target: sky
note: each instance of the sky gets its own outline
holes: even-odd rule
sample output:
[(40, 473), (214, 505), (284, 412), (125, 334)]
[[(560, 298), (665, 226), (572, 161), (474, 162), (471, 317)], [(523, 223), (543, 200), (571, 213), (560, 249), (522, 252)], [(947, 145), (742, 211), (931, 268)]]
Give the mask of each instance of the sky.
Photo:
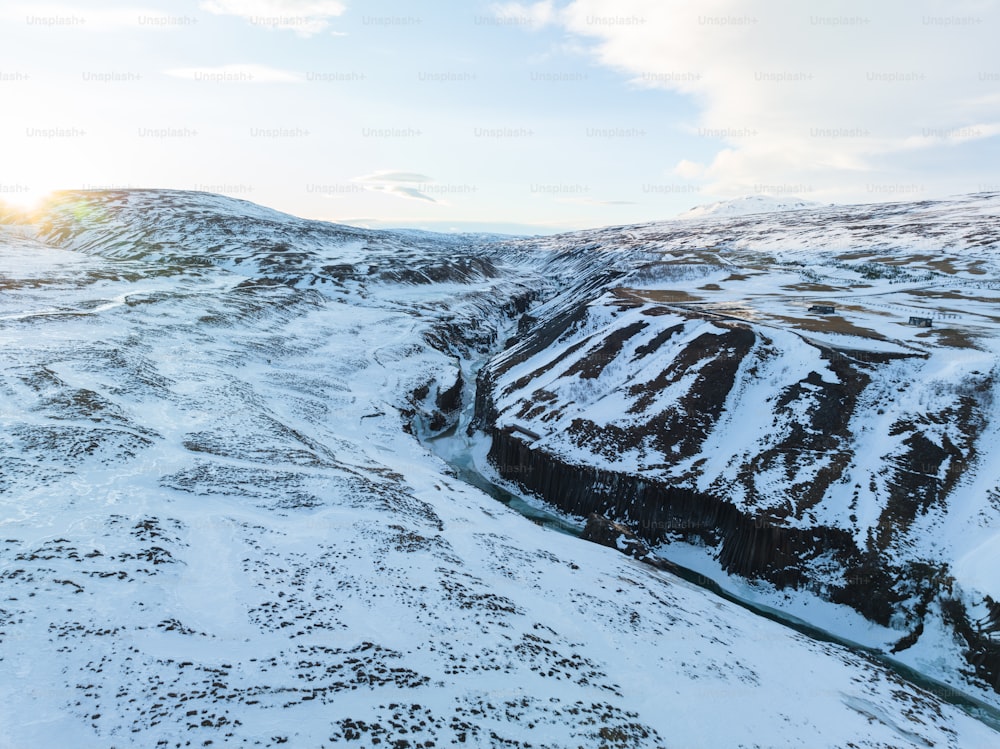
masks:
[(1000, 189), (1000, 0), (901, 1), (809, 0), (548, 0), (524, 3), (439, 0), (63, 0), (59, 2), (3, 0), (0, 11), (0, 200), (25, 204), (54, 189), (189, 188), (231, 195), (305, 217), (369, 226), (537, 233), (666, 219), (702, 203), (753, 194), (847, 203), (926, 199)]

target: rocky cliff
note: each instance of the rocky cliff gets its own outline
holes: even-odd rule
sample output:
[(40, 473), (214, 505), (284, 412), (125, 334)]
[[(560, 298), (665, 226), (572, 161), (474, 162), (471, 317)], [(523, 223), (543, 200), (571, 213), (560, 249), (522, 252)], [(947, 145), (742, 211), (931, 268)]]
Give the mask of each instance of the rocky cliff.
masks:
[(1000, 268), (999, 201), (989, 195), (949, 203), (814, 209), (770, 216), (606, 230), (541, 241), (549, 251), (611, 269), (600, 283), (555, 294), (544, 309), (531, 308), (506, 348), (483, 369), (477, 388), (477, 424), (492, 436), (490, 460), (500, 475), (575, 516), (599, 513), (625, 523), (650, 544), (695, 543), (726, 572), (849, 606), (890, 631), (882, 645), (924, 663), (926, 648), (953, 648), (948, 674), (1000, 689), (996, 642), (975, 626), (1000, 590), (990, 550), (1000, 538), (1000, 456), (997, 452), (1000, 357)]

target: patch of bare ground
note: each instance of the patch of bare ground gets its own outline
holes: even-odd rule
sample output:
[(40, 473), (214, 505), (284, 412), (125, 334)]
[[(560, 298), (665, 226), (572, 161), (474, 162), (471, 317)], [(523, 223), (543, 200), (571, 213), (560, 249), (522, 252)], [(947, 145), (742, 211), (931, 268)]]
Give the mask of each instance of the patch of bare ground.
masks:
[(845, 287), (836, 287), (825, 284), (810, 282), (804, 282), (800, 283), (783, 285), (781, 288), (788, 291), (796, 291), (822, 293), (827, 293), (831, 292), (840, 293), (847, 291)]
[(959, 257), (943, 257), (927, 254), (922, 254), (891, 256), (881, 255), (877, 252), (859, 251), (837, 255), (836, 259), (842, 261), (864, 261), (882, 263), (887, 265), (916, 267), (921, 264), (926, 267), (948, 275), (956, 275), (961, 272), (977, 275), (986, 275), (989, 271), (983, 268), (983, 261), (978, 259), (969, 261)]
[(928, 262), (933, 260), (935, 256), (929, 255), (922, 255), (888, 256), (884, 255), (875, 257), (871, 262), (887, 265), (912, 265), (919, 262)]
[(916, 254), (912, 255), (888, 256), (875, 257), (872, 261), (892, 266), (904, 266), (915, 269), (921, 266), (948, 275), (956, 275), (960, 272), (955, 263), (961, 259), (954, 257), (945, 257), (926, 254)]
[[(911, 295), (921, 297), (936, 299), (940, 299), (959, 300), (967, 302), (979, 302), (989, 304), (1000, 304), (1000, 297), (976, 296), (968, 295), (959, 291), (951, 290), (943, 290), (918, 289), (907, 292)], [(957, 310), (944, 310), (942, 311), (957, 312)]]
[(925, 261), (926, 265), (931, 268), (940, 272), (950, 275), (954, 275), (958, 273), (958, 269), (956, 269), (953, 258), (946, 258), (948, 259), (930, 260)]
[(886, 340), (882, 335), (871, 329), (858, 327), (849, 321), (838, 315), (829, 315), (822, 317), (794, 317), (783, 315), (771, 315), (772, 319), (787, 323), (790, 327), (811, 332), (824, 333), (834, 333), (878, 340)]
[(753, 321), (760, 318), (760, 313), (756, 308), (743, 304), (729, 302), (712, 305), (706, 305), (705, 309), (712, 314), (735, 318), (748, 321)]
[(635, 289), (620, 287), (612, 290), (613, 295), (624, 301), (633, 302), (680, 303), (702, 301), (702, 297), (696, 296), (682, 290), (668, 289), (649, 290), (645, 289)]
[(710, 283), (705, 285), (697, 288), (700, 290), (709, 291), (721, 291), (722, 287), (714, 283)]
[(701, 251), (687, 252), (673, 257), (669, 260), (663, 261), (664, 265), (679, 264), (691, 264), (693, 260), (701, 264), (719, 266), (723, 265), (719, 259), (717, 251), (707, 251), (703, 250)]
[(693, 257), (688, 255), (682, 256), (673, 256), (661, 259), (657, 262), (657, 265), (666, 266), (685, 266), (695, 264), (705, 264), (718, 266), (719, 262), (714, 258), (709, 259), (697, 255)]
[(835, 259), (844, 261), (857, 260), (866, 260), (875, 257), (877, 253), (869, 251), (850, 251), (842, 254), (837, 255)]
[(674, 314), (678, 311), (675, 308), (663, 306), (647, 306), (641, 310), (640, 314), (652, 317), (661, 316), (670, 314)]
[(944, 347), (971, 349), (978, 349), (977, 340), (969, 332), (952, 328), (931, 328), (916, 335), (917, 338), (930, 339), (937, 345)]

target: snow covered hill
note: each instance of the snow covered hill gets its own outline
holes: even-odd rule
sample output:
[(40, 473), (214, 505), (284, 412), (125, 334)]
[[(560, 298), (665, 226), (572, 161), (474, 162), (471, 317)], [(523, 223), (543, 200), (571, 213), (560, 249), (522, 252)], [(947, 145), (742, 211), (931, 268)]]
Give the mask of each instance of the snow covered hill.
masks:
[(993, 747), (996, 731), (861, 654), (807, 637), (616, 552), (541, 528), (464, 482), (412, 434), (416, 422), (452, 421), (463, 367), (501, 348), (520, 312), (546, 319), (581, 298), (595, 333), (614, 323), (620, 306), (605, 287), (626, 272), (651, 278), (643, 257), (660, 257), (655, 240), (643, 238), (627, 253), (598, 231), (592, 252), (565, 238), (547, 246), (405, 232), (375, 232), (297, 219), (238, 201), (191, 192), (64, 193), (27, 223), (0, 227), (0, 747), (325, 746), (353, 741), (362, 746), (716, 747), (721, 746)]
[(585, 292), (554, 297), (523, 326), (521, 335), (484, 370), (479, 421), (494, 437), (491, 455), (502, 474), (575, 515), (597, 511), (634, 524), (647, 541), (665, 544), (664, 555), (711, 574), (733, 573), (747, 594), (882, 650), (994, 701), (1000, 685), (1000, 572), (1000, 456), (997, 451), (1000, 357), (1000, 196), (979, 195), (950, 201), (822, 208), (733, 219), (674, 222), (588, 232), (521, 243), (513, 251), (610, 258), (611, 277)]
[(820, 203), (793, 197), (774, 197), (769, 195), (755, 194), (733, 199), (715, 202), (697, 206), (680, 213), (678, 219), (689, 219), (722, 218), (764, 213), (773, 213), (783, 211), (792, 211), (821, 207)]

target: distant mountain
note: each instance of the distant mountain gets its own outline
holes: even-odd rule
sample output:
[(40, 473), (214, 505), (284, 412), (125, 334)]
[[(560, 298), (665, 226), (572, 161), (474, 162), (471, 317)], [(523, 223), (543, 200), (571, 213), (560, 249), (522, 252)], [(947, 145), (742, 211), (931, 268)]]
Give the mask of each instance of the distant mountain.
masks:
[(721, 218), (784, 211), (790, 211), (822, 207), (822, 203), (791, 197), (774, 197), (766, 195), (749, 195), (743, 197), (696, 206), (678, 215), (679, 219), (709, 218), (714, 217)]

